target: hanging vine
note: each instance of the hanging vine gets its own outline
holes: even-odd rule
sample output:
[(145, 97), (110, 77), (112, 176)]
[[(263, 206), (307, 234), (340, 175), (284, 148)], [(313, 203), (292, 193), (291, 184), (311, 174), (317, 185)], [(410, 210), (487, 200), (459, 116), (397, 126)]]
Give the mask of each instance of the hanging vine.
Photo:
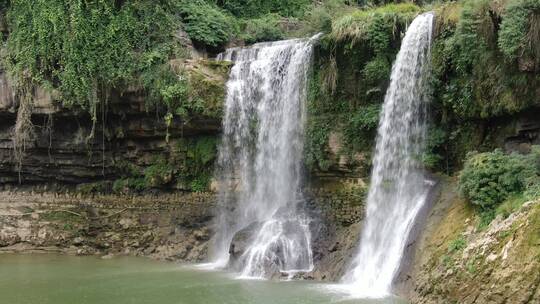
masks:
[[(80, 0), (12, 0), (7, 11), (6, 19), (10, 31), (6, 43), (5, 66), (12, 75), (28, 74), (28, 80), (35, 86), (41, 86), (55, 89), (58, 93), (58, 100), (67, 108), (73, 107), (87, 111), (92, 118), (92, 128), (87, 140), (94, 138), (98, 119), (98, 104), (113, 90), (122, 92), (130, 83), (136, 83), (137, 79), (161, 66), (165, 65), (180, 52), (178, 42), (173, 35), (180, 22), (172, 2), (166, 1), (155, 2), (148, 0), (127, 2), (118, 6), (115, 1), (105, 0), (88, 1)], [(145, 89), (150, 92), (155, 91), (159, 93), (161, 88), (150, 87), (155, 83), (146, 82)]]
[(23, 78), (16, 86), (17, 95), (19, 102), (16, 121), (13, 131), (12, 139), (14, 156), (16, 163), (18, 173), (19, 183), (22, 183), (22, 167), (25, 154), (27, 147), (30, 146), (35, 137), (34, 125), (31, 120), (33, 108), (34, 91), (31, 83), (27, 78)]

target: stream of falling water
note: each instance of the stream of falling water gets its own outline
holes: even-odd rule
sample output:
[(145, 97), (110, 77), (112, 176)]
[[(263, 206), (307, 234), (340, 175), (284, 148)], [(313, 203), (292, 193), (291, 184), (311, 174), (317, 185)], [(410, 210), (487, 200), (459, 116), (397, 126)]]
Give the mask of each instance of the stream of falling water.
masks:
[(245, 277), (267, 277), (276, 273), (292, 274), (299, 271), (310, 271), (313, 267), (309, 218), (297, 205), (303, 199), (300, 191), (306, 110), (305, 106), (307, 75), (311, 62), (313, 44), (318, 37), (257, 44), (251, 47), (230, 49), (218, 56), (218, 60), (228, 60), (234, 63), (228, 79), (222, 142), (219, 149), (217, 177), (220, 190), (217, 230), (213, 242), (213, 264), (218, 267), (231, 264), (229, 250), (233, 239), (241, 231), (249, 232), (244, 241), (247, 245), (240, 257), (236, 257), (234, 267)]
[(379, 126), (370, 187), (367, 202), (367, 212), (357, 255), (354, 259), (350, 269), (343, 279), (344, 286), (356, 297), (383, 297), (390, 294), (393, 281), (400, 266), (405, 246), (416, 216), (426, 201), (431, 182), (427, 181), (421, 167), (421, 157), (424, 150), (424, 143), (426, 135), (426, 107), (429, 89), (428, 78), (433, 19), (433, 13), (426, 13), (417, 17), (408, 28), (392, 70), (391, 82), (386, 94)]

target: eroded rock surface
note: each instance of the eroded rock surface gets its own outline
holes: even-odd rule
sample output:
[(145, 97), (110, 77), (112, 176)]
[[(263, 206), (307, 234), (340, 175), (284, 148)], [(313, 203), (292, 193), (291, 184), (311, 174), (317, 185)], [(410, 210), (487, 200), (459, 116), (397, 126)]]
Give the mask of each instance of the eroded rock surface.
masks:
[(444, 188), (440, 201), (433, 211), (418, 246), (408, 294), (413, 303), (464, 303), (468, 304), (477, 303), (540, 303), (540, 201), (527, 202), (517, 211), (505, 218), (499, 216), (486, 228), (480, 230), (474, 221), (474, 210), (458, 196), (454, 181), (449, 181)]
[(104, 256), (127, 255), (146, 256), (162, 260), (199, 262), (206, 260), (208, 243), (211, 236), (211, 225), (214, 196), (209, 194), (196, 194), (122, 197), (118, 196), (103, 196), (85, 197), (63, 194), (16, 192), (0, 192), (0, 252), (61, 252), (82, 255), (91, 255), (95, 254)]

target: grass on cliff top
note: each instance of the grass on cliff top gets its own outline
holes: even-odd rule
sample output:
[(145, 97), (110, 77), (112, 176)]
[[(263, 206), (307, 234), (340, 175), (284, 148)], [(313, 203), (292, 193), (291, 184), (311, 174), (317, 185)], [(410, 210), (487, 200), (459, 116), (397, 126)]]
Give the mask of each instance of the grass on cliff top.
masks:
[(349, 39), (356, 42), (377, 34), (375, 31), (377, 29), (372, 26), (374, 20), (381, 18), (390, 26), (395, 27), (397, 23), (409, 23), (417, 14), (421, 12), (421, 8), (411, 3), (401, 3), (397, 4), (389, 4), (384, 6), (362, 10), (358, 10), (352, 13), (342, 17), (335, 22), (332, 27), (331, 37), (336, 40), (340, 41)]
[(436, 24), (436, 32), (438, 33), (441, 29), (449, 27), (455, 27), (457, 24), (459, 22), (463, 7), (463, 3), (458, 1), (459, 2), (450, 2), (441, 4), (434, 7), (433, 8), (436, 16), (435, 20)]

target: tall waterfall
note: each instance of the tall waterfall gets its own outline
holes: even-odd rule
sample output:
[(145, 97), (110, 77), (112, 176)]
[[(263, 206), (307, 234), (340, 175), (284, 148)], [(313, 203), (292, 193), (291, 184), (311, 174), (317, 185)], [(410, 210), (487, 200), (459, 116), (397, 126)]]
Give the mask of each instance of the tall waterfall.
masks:
[(370, 187), (367, 202), (367, 214), (361, 237), (358, 254), (353, 261), (351, 270), (346, 274), (343, 280), (347, 287), (354, 295), (364, 297), (382, 297), (390, 294), (393, 281), (399, 268), (408, 237), (416, 217), (426, 200), (431, 182), (427, 181), (421, 167), (421, 160), (426, 134), (426, 107), (429, 89), (428, 78), (433, 19), (433, 13), (426, 13), (417, 17), (408, 28), (392, 70), (391, 82), (386, 94), (379, 126)]
[(258, 44), (247, 48), (233, 48), (219, 55), (218, 59), (234, 61), (227, 87), (222, 143), (219, 149), (217, 177), (220, 190), (218, 222), (213, 251), (214, 264), (224, 266), (230, 262), (229, 250), (232, 239), (246, 232), (245, 248), (235, 262), (237, 269), (246, 277), (264, 277), (280, 272), (289, 274), (299, 271), (309, 271), (313, 266), (310, 242), (309, 218), (299, 210), (298, 202), (302, 202), (301, 185), (301, 159), (303, 155), (306, 89), (307, 75), (311, 60), (314, 39), (300, 39)]

